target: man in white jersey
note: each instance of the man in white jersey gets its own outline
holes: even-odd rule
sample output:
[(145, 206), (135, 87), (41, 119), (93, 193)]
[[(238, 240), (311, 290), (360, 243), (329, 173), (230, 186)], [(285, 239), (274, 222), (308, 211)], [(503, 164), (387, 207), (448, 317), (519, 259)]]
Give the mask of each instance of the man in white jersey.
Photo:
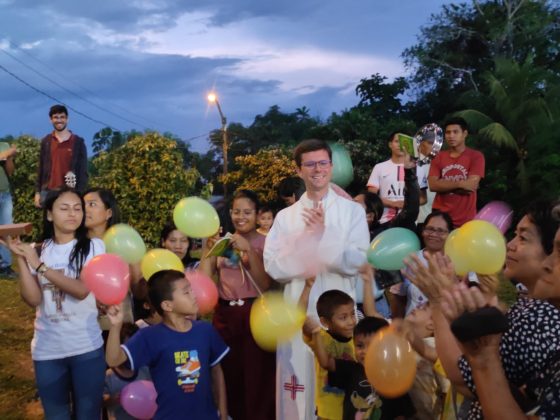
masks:
[[(305, 277), (317, 276), (312, 289), (307, 310), (309, 315), (317, 317), (316, 304), (318, 297), (327, 290), (336, 289), (344, 291), (355, 298), (355, 281), (360, 266), (366, 262), (366, 252), (369, 242), (369, 233), (364, 211), (360, 205), (336, 194), (329, 185), (332, 175), (332, 151), (324, 141), (312, 139), (301, 142), (294, 150), (297, 173), (304, 182), (307, 191), (295, 204), (279, 212), (267, 237), (264, 250), (264, 262), (266, 271), (278, 282), (285, 284), (284, 297), (296, 303), (305, 284)], [(313, 355), (299, 334), (290, 342), (277, 348), (277, 419), (315, 419)]]
[[(385, 208), (380, 220), (381, 224), (391, 221), (403, 207), (404, 203), (404, 152), (401, 150), (397, 132), (390, 133), (388, 144), (391, 151), (391, 157), (389, 160), (376, 164), (373, 169), (367, 184), (368, 191), (378, 194), (382, 201)], [(421, 190), (420, 201), (420, 206), (426, 203), (427, 178), (424, 174), (422, 167), (417, 167), (417, 174), (419, 185)]]

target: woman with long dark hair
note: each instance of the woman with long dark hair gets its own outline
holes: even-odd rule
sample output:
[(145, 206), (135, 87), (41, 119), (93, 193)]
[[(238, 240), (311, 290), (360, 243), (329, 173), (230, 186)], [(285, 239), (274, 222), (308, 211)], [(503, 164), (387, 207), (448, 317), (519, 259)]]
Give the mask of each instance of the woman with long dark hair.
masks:
[(99, 188), (90, 188), (84, 193), (85, 211), (85, 224), (90, 238), (102, 238), (108, 228), (120, 222), (120, 211), (116, 199), (110, 190)]
[(44, 410), (46, 419), (96, 419), (100, 417), (105, 371), (105, 365), (100, 327), (97, 322), (97, 311), (95, 298), (80, 280), (81, 270), (92, 257), (105, 251), (102, 240), (88, 238), (84, 220), (84, 202), (80, 194), (67, 188), (50, 192), (45, 200), (44, 213), (43, 241), (39, 253), (32, 244), (23, 243), (17, 238), (8, 240), (9, 248), (17, 256), (20, 273), (19, 281), (22, 299), (30, 306), (36, 309), (35, 330), (31, 348), (38, 391)]
[(166, 223), (161, 232), (160, 239), (161, 247), (171, 251), (177, 255), (181, 260), (185, 268), (195, 268), (198, 262), (198, 260), (194, 258), (189, 254), (193, 246), (193, 241), (187, 236), (178, 230), (174, 222), (170, 220)]

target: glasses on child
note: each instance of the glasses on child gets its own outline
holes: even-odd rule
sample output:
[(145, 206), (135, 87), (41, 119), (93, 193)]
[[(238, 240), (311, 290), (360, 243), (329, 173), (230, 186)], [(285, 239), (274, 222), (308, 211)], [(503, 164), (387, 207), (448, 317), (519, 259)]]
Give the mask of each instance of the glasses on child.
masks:
[(428, 227), (424, 228), (424, 230), (425, 234), (432, 234), (436, 235), (441, 236), (448, 234), (448, 230), (440, 228)]
[(310, 161), (302, 162), (302, 167), (308, 168), (309, 169), (313, 169), (317, 167), (321, 168), (325, 168), (329, 166), (331, 164), (331, 160), (321, 160), (319, 161)]

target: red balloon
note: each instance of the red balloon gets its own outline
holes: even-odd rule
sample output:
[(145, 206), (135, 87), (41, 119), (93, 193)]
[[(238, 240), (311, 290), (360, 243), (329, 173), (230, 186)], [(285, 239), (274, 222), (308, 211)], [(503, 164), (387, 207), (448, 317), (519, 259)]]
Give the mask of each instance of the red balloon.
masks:
[(198, 312), (203, 315), (212, 312), (218, 301), (218, 291), (214, 281), (198, 270), (186, 270), (185, 275), (189, 281), (197, 302), (199, 310)]
[(85, 285), (95, 296), (97, 300), (106, 305), (113, 305), (121, 303), (127, 294), (129, 289), (130, 280), (129, 265), (118, 256), (113, 254), (102, 254), (96, 256), (89, 261), (82, 270), (81, 274), (81, 278)]

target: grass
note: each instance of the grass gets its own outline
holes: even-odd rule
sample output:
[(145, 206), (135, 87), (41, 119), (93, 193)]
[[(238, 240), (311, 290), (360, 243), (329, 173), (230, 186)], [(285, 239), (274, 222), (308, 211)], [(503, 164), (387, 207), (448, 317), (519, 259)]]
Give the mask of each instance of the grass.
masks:
[(36, 393), (33, 368), (30, 352), (30, 345), (33, 333), (34, 310), (23, 303), (21, 299), (16, 281), (0, 279), (0, 344), (0, 395), (0, 418), (13, 420), (26, 419), (43, 419), (40, 403), (34, 398)]

